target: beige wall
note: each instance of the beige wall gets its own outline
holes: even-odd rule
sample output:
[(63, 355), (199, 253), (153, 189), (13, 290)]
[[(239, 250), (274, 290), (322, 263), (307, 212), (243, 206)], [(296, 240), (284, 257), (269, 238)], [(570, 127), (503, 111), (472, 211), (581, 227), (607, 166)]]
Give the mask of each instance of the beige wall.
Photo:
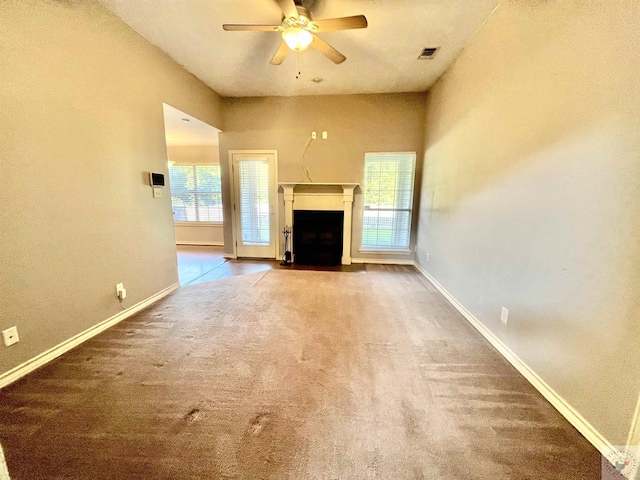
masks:
[[(640, 4), (634, 0), (598, 1), (569, 0), (560, 2), (504, 2), (429, 94), (425, 154), (417, 256), (419, 263), (458, 300), (615, 445), (625, 445), (640, 387), (640, 134)], [(510, 310), (508, 327), (502, 326), (499, 319), (502, 306)]]
[(224, 246), (224, 234), (223, 223), (213, 225), (209, 224), (187, 224), (186, 223), (175, 223), (175, 239), (177, 245), (193, 245), (216, 246)]
[[(224, 245), (224, 232), (222, 222), (214, 225), (208, 223), (194, 222), (177, 222), (175, 225), (175, 236), (176, 244), (189, 245)], [(167, 151), (169, 160), (175, 162), (175, 165), (206, 165), (211, 164), (215, 165), (219, 164), (219, 149), (217, 145), (167, 145)]]
[(219, 164), (219, 149), (217, 145), (167, 145), (167, 151), (169, 160), (175, 162), (176, 165), (196, 165)]
[[(100, 6), (92, 2), (5, 1), (0, 4), (0, 86), (0, 203), (2, 209), (0, 232), (0, 330), (17, 324), (21, 342), (9, 348), (1, 347), (0, 372), (5, 371), (163, 289), (178, 281), (170, 196), (166, 190), (161, 200), (153, 200), (146, 173), (152, 171), (168, 173), (162, 105), (164, 101), (214, 126), (220, 126), (220, 100), (216, 94)], [(129, 297), (120, 305), (115, 295), (115, 283), (124, 282)]]
[[(313, 131), (318, 131), (318, 139), (312, 142), (305, 156), (305, 162), (309, 168), (314, 182), (338, 182), (363, 183), (365, 152), (417, 151), (417, 176), (419, 180), (422, 155), (424, 124), (425, 94), (399, 94), (291, 97), (223, 98), (224, 130), (220, 135), (220, 152), (224, 194), (229, 195), (228, 151), (257, 149), (278, 150), (279, 182), (304, 181), (304, 176), (300, 161), (304, 146)], [(382, 259), (386, 256), (360, 253), (362, 222), (362, 191), (358, 189), (354, 198), (352, 256), (356, 258), (374, 257)], [(229, 254), (232, 250), (230, 222), (225, 222), (225, 251)], [(231, 199), (224, 196), (225, 218), (231, 215)], [(280, 194), (280, 218), (282, 224), (284, 201)], [(395, 255), (389, 258), (412, 259), (414, 255)], [(321, 140), (321, 131), (328, 131), (328, 140)]]

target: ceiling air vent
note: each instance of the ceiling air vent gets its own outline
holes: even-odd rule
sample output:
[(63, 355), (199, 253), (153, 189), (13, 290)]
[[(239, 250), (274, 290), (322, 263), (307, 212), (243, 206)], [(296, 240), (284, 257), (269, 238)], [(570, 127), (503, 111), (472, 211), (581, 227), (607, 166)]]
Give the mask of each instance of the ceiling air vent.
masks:
[(435, 47), (431, 48), (424, 48), (421, 52), (418, 58), (419, 59), (432, 59), (435, 55), (436, 53), (439, 49), (439, 47)]

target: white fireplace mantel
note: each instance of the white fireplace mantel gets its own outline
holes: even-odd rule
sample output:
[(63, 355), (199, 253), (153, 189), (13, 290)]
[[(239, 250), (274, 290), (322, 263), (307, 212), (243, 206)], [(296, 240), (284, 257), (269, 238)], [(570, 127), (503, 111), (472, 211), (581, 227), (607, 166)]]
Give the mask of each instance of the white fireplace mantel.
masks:
[(343, 237), (343, 247), (342, 264), (351, 265), (351, 237), (353, 200), (354, 190), (359, 184), (351, 183), (281, 182), (279, 187), (283, 188), (285, 208), (285, 226), (293, 226), (293, 210), (331, 210), (344, 212)]

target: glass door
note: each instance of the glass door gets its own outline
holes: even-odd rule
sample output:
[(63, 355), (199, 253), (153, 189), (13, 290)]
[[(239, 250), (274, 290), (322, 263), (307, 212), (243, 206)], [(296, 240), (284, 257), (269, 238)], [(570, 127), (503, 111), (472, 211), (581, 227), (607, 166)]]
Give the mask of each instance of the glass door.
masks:
[(237, 253), (237, 257), (268, 258), (275, 258), (277, 241), (276, 206), (277, 191), (275, 169), (275, 155), (271, 153), (263, 154), (253, 153), (232, 153), (235, 199), (234, 203)]

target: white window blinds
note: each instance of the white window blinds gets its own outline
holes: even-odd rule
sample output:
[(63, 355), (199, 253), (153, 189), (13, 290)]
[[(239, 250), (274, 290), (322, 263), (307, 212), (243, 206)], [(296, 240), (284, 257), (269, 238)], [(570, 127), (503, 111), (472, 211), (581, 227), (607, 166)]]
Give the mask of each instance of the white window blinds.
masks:
[(365, 159), (364, 206), (362, 244), (362, 250), (403, 250), (409, 248), (411, 227), (411, 221), (416, 153), (366, 153)]
[(239, 160), (238, 165), (240, 188), (240, 217), (242, 242), (246, 245), (270, 245), (269, 181), (269, 162), (262, 160)]
[(181, 221), (222, 222), (222, 201), (220, 169), (220, 165), (179, 166), (175, 165), (169, 168), (170, 185), (175, 222)]

